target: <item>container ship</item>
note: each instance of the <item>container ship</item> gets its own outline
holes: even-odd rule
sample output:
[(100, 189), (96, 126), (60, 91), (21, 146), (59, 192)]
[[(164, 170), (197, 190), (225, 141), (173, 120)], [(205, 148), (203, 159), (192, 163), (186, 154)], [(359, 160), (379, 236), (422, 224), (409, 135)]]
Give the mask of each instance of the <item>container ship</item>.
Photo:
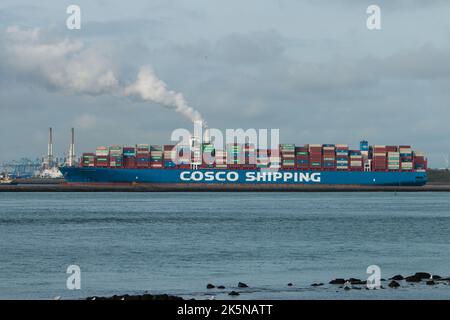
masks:
[(308, 144), (300, 146), (293, 144), (280, 144), (277, 149), (258, 149), (252, 144), (227, 144), (225, 148), (216, 149), (213, 144), (207, 143), (200, 144), (196, 147), (175, 145), (156, 145), (140, 144), (133, 146), (123, 146), (97, 147), (95, 153), (83, 153), (77, 165), (60, 167), (60, 169), (67, 183), (100, 184), (120, 183), (135, 184), (141, 183), (166, 184), (278, 184), (361, 185), (400, 186), (418, 186), (425, 185), (427, 181), (427, 160), (422, 152), (413, 151), (410, 145), (391, 146), (385, 145), (371, 145), (366, 141), (361, 141), (358, 149), (351, 149), (345, 144)]

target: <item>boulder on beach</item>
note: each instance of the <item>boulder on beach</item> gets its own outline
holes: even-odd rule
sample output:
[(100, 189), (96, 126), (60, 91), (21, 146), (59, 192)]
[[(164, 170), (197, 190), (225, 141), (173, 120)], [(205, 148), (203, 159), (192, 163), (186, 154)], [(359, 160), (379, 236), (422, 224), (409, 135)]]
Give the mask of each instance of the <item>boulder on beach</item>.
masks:
[(287, 286), (292, 286), (293, 284), (292, 283), (288, 283)]
[(389, 284), (388, 286), (392, 288), (396, 288), (400, 287), (400, 285), (397, 281), (393, 280), (389, 283)]
[(221, 289), (225, 289), (225, 286), (221, 285), (220, 285), (216, 288)]
[(321, 283), (314, 283), (310, 285), (314, 287), (320, 286), (323, 286), (325, 284)]
[(345, 279), (341, 278), (337, 278), (332, 280), (328, 283), (331, 284), (343, 284), (347, 281)]
[(248, 286), (248, 285), (242, 282), (239, 282), (238, 285), (239, 288), (247, 288)]
[(348, 282), (353, 285), (364, 285), (368, 282), (364, 280), (365, 281), (355, 278), (349, 278), (351, 279), (347, 279), (346, 282)]
[(432, 279), (436, 280), (440, 280), (443, 278), (441, 276), (437, 275), (432, 275)]
[(426, 272), (417, 272), (416, 271), (415, 276), (420, 278), (423, 279), (429, 279), (431, 278), (431, 274)]
[(391, 278), (389, 279), (391, 280), (395, 280), (399, 281), (400, 280), (404, 280), (404, 277), (401, 275), (396, 275)]
[(405, 280), (408, 282), (419, 282), (423, 279), (422, 278), (415, 275), (413, 275), (405, 277)]
[(429, 280), (425, 283), (428, 285), (435, 285), (436, 284), (435, 281), (431, 280)]
[(228, 294), (231, 296), (236, 296), (240, 295), (239, 292), (233, 291), (232, 291)]
[(215, 285), (214, 285), (210, 283), (208, 283), (206, 287), (207, 289), (211, 289), (215, 288)]

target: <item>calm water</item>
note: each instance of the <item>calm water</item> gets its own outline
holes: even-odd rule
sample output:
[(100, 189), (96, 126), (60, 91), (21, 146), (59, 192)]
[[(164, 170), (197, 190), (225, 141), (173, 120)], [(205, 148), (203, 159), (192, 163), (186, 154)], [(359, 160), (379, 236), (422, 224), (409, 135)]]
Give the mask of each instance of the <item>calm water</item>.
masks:
[[(167, 293), (205, 299), (214, 294), (219, 298), (228, 298), (228, 294), (204, 289), (207, 283), (222, 284), (230, 291), (240, 280), (251, 285), (239, 298), (273, 298), (277, 299), (318, 298), (450, 298), (450, 285), (433, 287), (405, 285), (403, 289), (368, 291), (364, 290), (344, 292), (329, 285), (314, 289), (309, 286), (314, 282), (325, 282), (336, 277), (357, 277), (366, 279), (366, 266), (373, 264), (380, 265), (384, 279), (399, 273), (404, 275), (424, 271), (450, 277), (450, 194), (444, 193), (85, 193), (0, 193), (0, 298), (69, 298), (130, 293)], [(66, 290), (66, 269), (71, 263), (81, 267), (81, 290)], [(286, 287), (287, 282), (295, 283), (293, 287)]]

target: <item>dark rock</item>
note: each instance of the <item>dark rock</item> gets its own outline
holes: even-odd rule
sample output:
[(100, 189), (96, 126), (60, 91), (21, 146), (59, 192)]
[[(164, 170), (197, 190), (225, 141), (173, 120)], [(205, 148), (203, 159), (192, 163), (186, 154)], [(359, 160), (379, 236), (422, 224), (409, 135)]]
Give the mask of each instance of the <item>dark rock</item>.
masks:
[(399, 281), (400, 280), (404, 280), (404, 277), (401, 275), (396, 275), (391, 278), (389, 279), (391, 280), (395, 280)]
[(248, 288), (248, 285), (242, 282), (239, 282), (238, 285), (239, 288)]
[(314, 287), (320, 286), (323, 286), (325, 284), (321, 283), (314, 283), (310, 285)]
[(364, 285), (368, 282), (359, 279), (353, 278), (349, 278), (351, 279), (347, 279), (346, 282), (348, 282), (353, 285)]
[(400, 287), (400, 285), (397, 281), (393, 280), (389, 283), (389, 284), (388, 286), (392, 288), (396, 288)]
[(441, 280), (442, 278), (442, 277), (438, 275), (434, 275), (431, 277), (435, 280)]
[(425, 283), (428, 285), (435, 285), (436, 284), (435, 281), (431, 280), (430, 280)]
[(349, 291), (347, 290), (351, 290), (352, 289), (348, 286), (346, 286), (345, 285), (344, 290)]
[(293, 284), (292, 283), (288, 283), (287, 286), (292, 286)]
[(240, 295), (239, 292), (233, 291), (232, 291), (228, 294), (231, 296), (236, 296)]
[(386, 279), (382, 278), (381, 277), (381, 281), (386, 281)]
[(221, 289), (225, 289), (225, 286), (221, 285), (220, 285), (216, 288)]
[(404, 279), (408, 282), (419, 282), (423, 279), (421, 277), (414, 275), (410, 276), (408, 276)]
[(431, 275), (431, 274), (424, 272), (417, 272), (416, 271), (415, 276), (420, 278), (421, 279), (430, 279)]
[(208, 289), (212, 289), (216, 287), (212, 284), (210, 283), (208, 283), (206, 287)]
[(344, 284), (346, 282), (345, 279), (341, 278), (337, 278), (335, 279), (330, 281), (329, 284)]

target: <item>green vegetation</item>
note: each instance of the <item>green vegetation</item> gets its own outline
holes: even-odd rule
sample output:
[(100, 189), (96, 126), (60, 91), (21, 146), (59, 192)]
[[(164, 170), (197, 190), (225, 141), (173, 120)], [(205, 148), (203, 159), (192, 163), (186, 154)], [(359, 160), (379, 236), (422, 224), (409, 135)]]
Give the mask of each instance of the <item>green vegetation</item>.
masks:
[(436, 169), (428, 169), (427, 171), (428, 175), (428, 179), (429, 183), (435, 183), (450, 184), (450, 170)]

